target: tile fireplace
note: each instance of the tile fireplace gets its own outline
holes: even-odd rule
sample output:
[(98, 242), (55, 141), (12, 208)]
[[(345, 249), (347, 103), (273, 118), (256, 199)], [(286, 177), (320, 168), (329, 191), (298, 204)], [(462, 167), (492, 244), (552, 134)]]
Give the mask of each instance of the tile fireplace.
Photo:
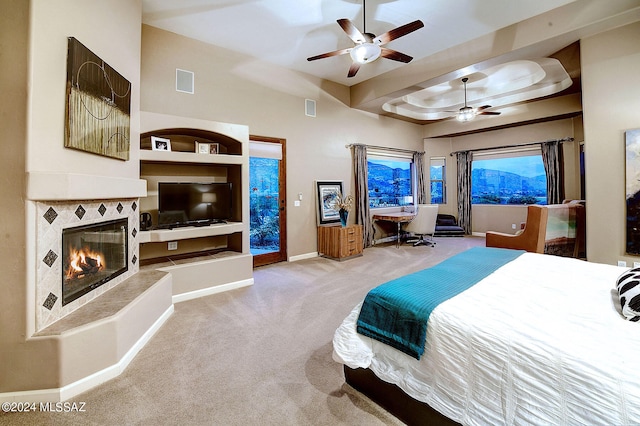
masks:
[(36, 332), (58, 320), (127, 279), (139, 271), (138, 252), (138, 243), (139, 199), (116, 199), (99, 201), (92, 200), (84, 201), (36, 202), (36, 238), (37, 260), (35, 297), (36, 307)]

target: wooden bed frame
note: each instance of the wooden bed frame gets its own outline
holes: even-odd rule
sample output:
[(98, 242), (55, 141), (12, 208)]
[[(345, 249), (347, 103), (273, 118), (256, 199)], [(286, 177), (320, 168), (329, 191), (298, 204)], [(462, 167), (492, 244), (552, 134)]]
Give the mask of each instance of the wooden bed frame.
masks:
[(380, 379), (369, 369), (365, 369), (361, 368), (353, 369), (344, 365), (344, 372), (346, 383), (365, 395), (373, 401), (388, 411), (400, 420), (408, 425), (443, 426), (460, 426), (460, 424), (448, 418), (432, 408), (428, 404), (414, 399), (408, 395), (401, 389), (397, 385), (386, 382)]

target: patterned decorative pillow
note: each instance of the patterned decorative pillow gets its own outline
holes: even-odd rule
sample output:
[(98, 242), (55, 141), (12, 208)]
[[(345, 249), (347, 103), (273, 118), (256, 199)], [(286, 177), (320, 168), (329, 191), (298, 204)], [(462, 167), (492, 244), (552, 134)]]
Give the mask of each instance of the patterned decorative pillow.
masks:
[(624, 273), (618, 278), (616, 287), (619, 295), (622, 308), (622, 313), (626, 318), (627, 320), (636, 322), (640, 320), (640, 268), (634, 268)]

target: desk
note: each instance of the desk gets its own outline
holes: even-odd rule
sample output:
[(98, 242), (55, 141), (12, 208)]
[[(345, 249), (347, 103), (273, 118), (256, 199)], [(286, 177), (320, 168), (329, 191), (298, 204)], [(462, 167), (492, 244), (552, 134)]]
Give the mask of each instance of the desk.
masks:
[(401, 227), (402, 223), (406, 223), (410, 222), (417, 216), (413, 213), (405, 212), (394, 212), (396, 213), (376, 214), (371, 217), (375, 221), (382, 221), (393, 222), (397, 224), (397, 236), (396, 247), (399, 248), (400, 240), (400, 235)]

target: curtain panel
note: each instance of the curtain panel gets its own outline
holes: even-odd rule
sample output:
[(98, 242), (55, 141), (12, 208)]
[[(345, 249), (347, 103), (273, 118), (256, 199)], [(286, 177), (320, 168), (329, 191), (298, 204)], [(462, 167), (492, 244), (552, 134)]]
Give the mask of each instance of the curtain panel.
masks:
[(426, 191), (426, 181), (424, 169), (424, 162), (425, 152), (415, 152), (413, 155), (413, 161), (416, 172), (416, 183), (417, 187), (416, 190), (417, 196), (416, 205), (421, 204), (428, 204), (427, 196)]
[(562, 153), (560, 141), (542, 142), (541, 147), (542, 157), (547, 179), (547, 204), (561, 204), (564, 197), (563, 173), (562, 160)]
[(374, 239), (374, 226), (370, 214), (368, 191), (368, 178), (367, 155), (367, 149), (366, 145), (354, 144), (352, 148), (353, 167), (354, 171), (355, 191), (354, 199), (356, 218), (356, 223), (363, 225), (363, 247), (369, 247), (373, 245)]
[(457, 161), (457, 187), (458, 209), (458, 223), (464, 230), (465, 234), (469, 235), (472, 233), (471, 222), (471, 180), (472, 162), (473, 154), (469, 151), (465, 151), (456, 153)]

